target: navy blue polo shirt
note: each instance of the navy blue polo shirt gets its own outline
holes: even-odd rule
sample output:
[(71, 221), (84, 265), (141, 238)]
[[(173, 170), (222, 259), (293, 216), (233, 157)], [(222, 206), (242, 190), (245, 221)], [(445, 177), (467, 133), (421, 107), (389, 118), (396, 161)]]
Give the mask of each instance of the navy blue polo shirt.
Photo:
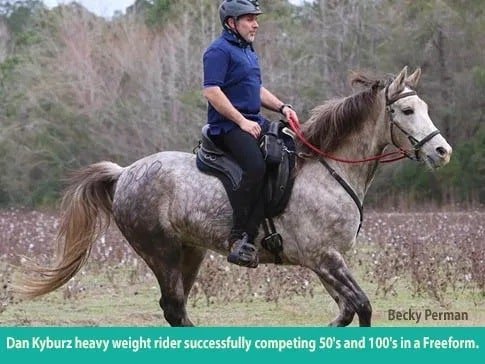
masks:
[[(257, 55), (251, 46), (239, 42), (235, 35), (226, 30), (224, 30), (221, 36), (212, 43), (206, 50), (203, 57), (204, 75), (203, 87), (219, 86), (235, 108), (247, 118), (257, 122), (262, 125), (267, 121), (260, 115), (261, 103), (261, 98), (260, 93), (262, 84), (260, 67)], [(237, 124), (223, 116), (209, 103), (208, 106), (208, 120), (211, 135), (215, 135), (224, 134), (237, 127)]]

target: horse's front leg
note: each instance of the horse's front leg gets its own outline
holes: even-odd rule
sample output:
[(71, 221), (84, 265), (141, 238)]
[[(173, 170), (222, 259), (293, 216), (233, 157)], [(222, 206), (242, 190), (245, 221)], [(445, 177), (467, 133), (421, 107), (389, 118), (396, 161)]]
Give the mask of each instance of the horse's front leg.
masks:
[(330, 326), (347, 326), (352, 322), (355, 312), (359, 316), (359, 326), (371, 326), (372, 309), (368, 298), (353, 277), (340, 253), (334, 250), (326, 253), (314, 270), (329, 293), (334, 299), (339, 306), (340, 312), (338, 316), (331, 322)]

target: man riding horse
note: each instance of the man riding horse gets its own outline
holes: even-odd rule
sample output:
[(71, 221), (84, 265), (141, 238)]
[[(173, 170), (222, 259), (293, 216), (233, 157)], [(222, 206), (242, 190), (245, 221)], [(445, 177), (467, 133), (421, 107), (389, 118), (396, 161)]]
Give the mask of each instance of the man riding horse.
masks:
[(228, 190), (229, 199), (233, 210), (233, 224), (228, 240), (231, 250), (227, 258), (229, 262), (242, 266), (254, 268), (258, 266), (258, 254), (254, 242), (260, 225), (264, 218), (264, 208), (263, 187), (266, 168), (258, 140), (268, 130), (268, 121), (260, 114), (261, 106), (269, 110), (281, 113), (287, 119), (298, 120), (297, 115), (290, 105), (284, 103), (262, 85), (260, 68), (257, 55), (252, 45), (259, 27), (257, 20), (258, 15), (262, 14), (258, 1), (252, 0), (225, 1), (219, 6), (219, 13), (223, 29), (221, 36), (212, 42), (205, 52), (203, 58), (204, 73), (203, 94), (208, 101), (208, 114), (209, 136), (216, 145), (235, 159), (244, 172), (238, 190)]

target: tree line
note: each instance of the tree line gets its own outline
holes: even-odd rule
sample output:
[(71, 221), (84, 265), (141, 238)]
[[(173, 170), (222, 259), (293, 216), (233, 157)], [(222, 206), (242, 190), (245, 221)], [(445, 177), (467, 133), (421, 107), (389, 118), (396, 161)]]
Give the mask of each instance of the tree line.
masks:
[[(110, 160), (125, 165), (148, 154), (164, 150), (192, 151), (206, 116), (206, 104), (201, 95), (202, 71), (201, 57), (205, 48), (221, 31), (217, 10), (220, 1), (212, 0), (177, 1), (173, 0), (138, 0), (123, 13), (119, 12), (111, 20), (99, 17), (75, 3), (47, 9), (40, 0), (0, 2), (0, 186), (0, 205), (48, 206), (58, 200), (67, 171), (101, 160)], [(347, 82), (350, 70), (366, 70), (379, 75), (395, 74), (405, 65), (422, 68), (423, 72), (419, 93), (429, 106), (431, 118), (454, 149), (452, 162), (440, 171), (433, 173), (409, 161), (382, 168), (368, 196), (368, 203), (380, 206), (385, 202), (389, 204), (455, 203), (478, 204), (485, 202), (485, 126), (483, 122), (485, 85), (485, 2), (478, 0), (367, 0), (319, 0), (296, 6), (285, 0), (260, 1), (265, 13), (260, 18), (260, 29), (255, 45), (261, 60), (264, 84), (282, 99), (294, 105), (304, 121), (311, 109), (329, 98), (348, 95), (353, 91)]]

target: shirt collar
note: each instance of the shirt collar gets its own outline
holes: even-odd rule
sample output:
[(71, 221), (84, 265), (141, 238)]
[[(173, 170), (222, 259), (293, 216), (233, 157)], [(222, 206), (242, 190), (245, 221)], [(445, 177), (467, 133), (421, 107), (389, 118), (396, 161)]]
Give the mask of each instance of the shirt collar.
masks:
[(224, 29), (222, 33), (222, 37), (231, 43), (236, 45), (242, 48), (245, 48), (250, 47), (252, 50), (252, 44), (250, 44), (230, 30)]

